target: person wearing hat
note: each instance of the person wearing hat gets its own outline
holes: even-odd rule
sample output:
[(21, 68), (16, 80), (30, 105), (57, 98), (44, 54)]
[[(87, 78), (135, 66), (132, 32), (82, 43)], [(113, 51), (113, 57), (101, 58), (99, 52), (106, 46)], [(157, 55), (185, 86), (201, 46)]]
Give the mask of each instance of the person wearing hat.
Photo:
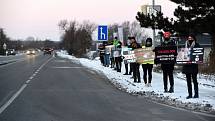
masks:
[[(134, 80), (135, 84), (136, 82), (140, 83), (141, 82), (139, 68), (140, 64), (139, 64), (135, 62), (136, 63), (132, 63), (133, 75)], [(140, 44), (138, 44), (135, 38), (136, 37), (131, 37), (131, 46), (132, 50), (136, 49), (141, 48)], [(138, 78), (138, 82), (137, 80)]]
[[(148, 63), (144, 63), (143, 65), (142, 63), (143, 75), (144, 82), (147, 87), (151, 87), (152, 74), (153, 64)], [(144, 48), (151, 48), (152, 46), (152, 38), (147, 38), (145, 44)], [(148, 76), (148, 82), (147, 79), (147, 74)]]
[[(192, 81), (194, 85), (194, 89), (195, 93), (193, 98), (197, 98), (199, 97), (198, 88), (197, 76), (198, 72), (198, 64), (185, 64), (184, 66), (183, 64), (182, 73), (184, 73), (186, 76), (188, 91), (188, 96), (186, 97), (187, 99), (192, 98)], [(197, 48), (201, 46), (196, 42), (196, 39), (194, 35), (189, 35), (187, 40), (185, 44), (185, 48), (190, 48), (188, 49)]]
[[(161, 64), (161, 68), (163, 72), (163, 76), (164, 90), (165, 94), (166, 92), (173, 93), (174, 91), (174, 78), (173, 76), (174, 64)], [(165, 32), (163, 35), (164, 40), (161, 45), (161, 46), (166, 47), (175, 46), (175, 43), (170, 39), (171, 33), (169, 32)], [(168, 91), (168, 88), (168, 81), (169, 79), (170, 87)]]

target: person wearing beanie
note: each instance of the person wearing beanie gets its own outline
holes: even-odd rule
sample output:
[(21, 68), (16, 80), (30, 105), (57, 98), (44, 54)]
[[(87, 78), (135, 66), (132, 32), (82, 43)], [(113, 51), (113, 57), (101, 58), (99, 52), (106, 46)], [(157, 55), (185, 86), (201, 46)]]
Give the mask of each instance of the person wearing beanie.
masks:
[[(164, 90), (165, 94), (166, 92), (173, 93), (174, 91), (174, 78), (173, 76), (174, 64), (161, 64), (161, 68), (163, 72), (163, 76)], [(175, 46), (175, 44), (170, 38), (171, 35), (170, 32), (165, 32), (163, 35), (164, 40), (161, 45), (161, 46), (166, 47)], [(168, 92), (167, 88), (168, 90), (168, 81), (169, 79), (170, 87)]]
[[(142, 63), (143, 75), (144, 82), (147, 87), (151, 87), (152, 74), (153, 64), (148, 63), (144, 63), (143, 65)], [(145, 48), (151, 48), (152, 46), (152, 38), (147, 38), (145, 44)], [(148, 76), (148, 82), (147, 79), (147, 74)]]

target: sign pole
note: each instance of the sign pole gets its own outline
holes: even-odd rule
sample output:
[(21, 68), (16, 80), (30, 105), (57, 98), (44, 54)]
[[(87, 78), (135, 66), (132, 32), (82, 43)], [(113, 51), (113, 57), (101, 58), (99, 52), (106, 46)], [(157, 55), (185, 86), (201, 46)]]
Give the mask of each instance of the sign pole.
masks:
[[(151, 46), (155, 47), (155, 29), (153, 29), (153, 44), (152, 42), (153, 45)], [(152, 4), (153, 12), (154, 15), (154, 11), (155, 7), (154, 9), (155, 5), (155, 0), (152, 0)]]

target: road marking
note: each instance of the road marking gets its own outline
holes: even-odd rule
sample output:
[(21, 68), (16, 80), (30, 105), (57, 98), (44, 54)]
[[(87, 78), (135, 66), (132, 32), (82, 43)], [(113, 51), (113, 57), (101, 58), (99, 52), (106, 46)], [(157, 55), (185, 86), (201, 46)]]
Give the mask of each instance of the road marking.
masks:
[(53, 68), (60, 69), (64, 69), (77, 68), (85, 68), (83, 67), (50, 67)]
[(27, 86), (27, 84), (25, 84), (23, 85), (22, 86), (9, 100), (0, 108), (0, 114), (14, 101), (21, 93)]
[(28, 79), (32, 80), (34, 77), (32, 76)]
[[(37, 72), (35, 72), (21, 87), (7, 102), (2, 106), (0, 108), (0, 114), (4, 112), (8, 106), (10, 106), (15, 99), (21, 94), (31, 81), (34, 77), (33, 75), (37, 76), (36, 75), (35, 73)], [(41, 69), (53, 58), (51, 58), (49, 59), (39, 67)]]
[[(3, 65), (0, 66), (0, 68), (3, 67), (11, 65), (15, 63), (20, 62), (27, 60), (29, 59), (25, 57), (24, 58), (16, 59), (15, 59), (8, 60), (6, 61), (10, 63)], [(40, 54), (38, 54), (33, 57), (41, 56), (40, 55)]]
[(26, 81), (26, 84), (30, 83), (31, 80), (30, 79)]
[(18, 59), (16, 60), (15, 60), (11, 62), (7, 63), (9, 64), (1, 65), (0, 68), (3, 67), (11, 65), (15, 63), (25, 61), (25, 59)]
[[(197, 114), (197, 116), (200, 115), (211, 117), (215, 117), (215, 115), (201, 112), (196, 112), (194, 111), (181, 108), (172, 106), (167, 104), (160, 103), (152, 100), (149, 101), (152, 102), (156, 104), (158, 104), (164, 106), (169, 107), (173, 109), (179, 110), (187, 112), (192, 112), (193, 114)], [(143, 95), (143, 97), (144, 97), (144, 96)], [(206, 121), (207, 121), (207, 120), (206, 119)]]

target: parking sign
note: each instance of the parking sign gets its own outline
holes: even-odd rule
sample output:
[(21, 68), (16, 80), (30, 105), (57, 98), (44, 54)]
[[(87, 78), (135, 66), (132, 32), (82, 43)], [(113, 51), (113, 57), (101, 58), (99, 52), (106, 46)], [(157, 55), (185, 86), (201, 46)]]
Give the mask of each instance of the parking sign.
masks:
[(108, 27), (104, 25), (100, 25), (99, 27), (98, 25), (98, 41), (107, 41), (108, 39)]

